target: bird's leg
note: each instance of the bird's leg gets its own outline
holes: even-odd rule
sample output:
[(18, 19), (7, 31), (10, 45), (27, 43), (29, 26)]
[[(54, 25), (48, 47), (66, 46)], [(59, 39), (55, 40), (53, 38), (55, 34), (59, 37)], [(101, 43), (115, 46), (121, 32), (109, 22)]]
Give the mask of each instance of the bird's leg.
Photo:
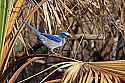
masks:
[(51, 52), (54, 53), (54, 49), (51, 49)]
[(53, 49), (51, 49), (52, 54), (56, 54), (57, 56), (57, 53), (53, 51), (55, 50)]
[(54, 49), (51, 49), (52, 54), (55, 54)]

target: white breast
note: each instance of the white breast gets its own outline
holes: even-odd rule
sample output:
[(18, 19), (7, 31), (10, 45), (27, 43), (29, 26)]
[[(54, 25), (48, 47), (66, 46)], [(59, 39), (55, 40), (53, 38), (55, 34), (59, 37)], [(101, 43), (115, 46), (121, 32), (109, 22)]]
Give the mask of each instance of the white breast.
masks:
[(46, 44), (48, 48), (53, 49), (58, 48), (64, 45), (66, 41), (65, 40), (64, 38), (63, 41), (59, 42), (55, 42), (51, 40), (48, 40), (47, 44)]

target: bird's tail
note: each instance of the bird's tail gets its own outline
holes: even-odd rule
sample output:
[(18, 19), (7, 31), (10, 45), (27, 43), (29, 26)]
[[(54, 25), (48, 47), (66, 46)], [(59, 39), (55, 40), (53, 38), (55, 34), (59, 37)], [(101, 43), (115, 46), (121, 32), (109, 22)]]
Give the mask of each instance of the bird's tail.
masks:
[(23, 21), (35, 34), (39, 36), (41, 35), (41, 32), (39, 31), (28, 23), (24, 21)]
[(43, 35), (42, 34), (42, 33), (32, 26), (28, 23), (24, 22), (30, 29), (31, 27), (31, 29), (39, 38), (43, 43), (46, 43), (47, 42), (47, 38)]

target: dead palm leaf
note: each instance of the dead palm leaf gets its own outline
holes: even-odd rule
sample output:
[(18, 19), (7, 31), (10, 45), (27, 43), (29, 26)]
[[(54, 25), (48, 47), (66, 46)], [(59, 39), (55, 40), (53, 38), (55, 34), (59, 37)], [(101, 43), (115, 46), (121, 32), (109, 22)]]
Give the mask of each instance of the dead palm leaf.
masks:
[(30, 59), (17, 70), (13, 75), (9, 81), (9, 83), (14, 83), (17, 78), (22, 70), (25, 68), (27, 67), (25, 66), (27, 66), (33, 62), (34, 61), (38, 59), (42, 58), (44, 57), (37, 57)]
[[(79, 81), (81, 81), (80, 83), (94, 83), (92, 82), (99, 83), (123, 83), (123, 80), (125, 83), (125, 61), (123, 60), (119, 60), (117, 61), (113, 61), (97, 62), (86, 62), (76, 63), (67, 69), (62, 80), (63, 83), (71, 83), (69, 82), (75, 83), (79, 83)], [(81, 80), (83, 81), (79, 80), (80, 79), (81, 79), (81, 75), (83, 79)], [(84, 74), (81, 74), (82, 73)]]

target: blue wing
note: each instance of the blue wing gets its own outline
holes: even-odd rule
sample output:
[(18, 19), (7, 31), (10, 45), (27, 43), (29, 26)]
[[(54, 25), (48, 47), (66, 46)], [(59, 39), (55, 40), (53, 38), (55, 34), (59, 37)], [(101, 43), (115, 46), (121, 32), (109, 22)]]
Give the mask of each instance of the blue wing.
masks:
[[(45, 41), (45, 42), (46, 38), (50, 39), (51, 40), (56, 42), (61, 42), (61, 38), (58, 37), (59, 36), (51, 35), (51, 34), (42, 33), (35, 29), (33, 26), (30, 25), (31, 25), (25, 22), (24, 23), (27, 24), (36, 33), (37, 36), (39, 36), (40, 39)], [(41, 35), (45, 36), (45, 37), (42, 37)], [(45, 37), (47, 37), (45, 38)], [(41, 36), (41, 37), (40, 36)], [(43, 39), (42, 39), (43, 38)]]
[(53, 41), (57, 42), (61, 42), (61, 38), (60, 38), (57, 36), (49, 34), (43, 33), (40, 34), (42, 35)]

